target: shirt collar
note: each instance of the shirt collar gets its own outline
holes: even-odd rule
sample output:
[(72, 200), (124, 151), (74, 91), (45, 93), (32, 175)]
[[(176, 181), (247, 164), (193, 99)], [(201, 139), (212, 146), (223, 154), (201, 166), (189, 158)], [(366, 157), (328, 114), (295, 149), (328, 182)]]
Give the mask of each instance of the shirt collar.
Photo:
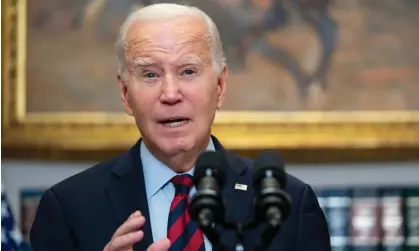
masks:
[[(147, 199), (149, 199), (155, 194), (173, 177), (178, 174), (168, 167), (153, 156), (142, 140), (140, 150), (141, 159), (144, 173), (145, 185), (146, 187)], [(211, 138), (206, 150), (207, 151), (215, 151), (215, 147)], [(194, 167), (186, 173), (193, 176), (194, 168)]]

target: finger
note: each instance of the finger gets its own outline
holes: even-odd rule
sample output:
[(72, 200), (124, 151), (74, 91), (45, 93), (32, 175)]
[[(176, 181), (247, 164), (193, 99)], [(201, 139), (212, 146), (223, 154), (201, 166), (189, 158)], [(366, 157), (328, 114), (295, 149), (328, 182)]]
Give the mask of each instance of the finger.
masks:
[(170, 248), (171, 244), (170, 240), (166, 238), (164, 238), (157, 241), (150, 245), (147, 251), (166, 251)]
[(131, 232), (135, 231), (142, 227), (145, 222), (145, 220), (144, 216), (140, 216), (139, 218), (135, 217), (131, 219), (128, 220), (118, 228), (114, 234), (114, 237), (120, 236), (125, 234)]
[(137, 210), (131, 214), (126, 221), (127, 221), (133, 218), (142, 216), (142, 213), (138, 210)]
[(123, 250), (130, 250), (134, 244), (142, 240), (144, 235), (143, 231), (142, 230), (138, 230), (138, 231), (133, 232), (122, 235), (112, 239), (110, 243), (108, 243), (106, 250), (107, 251), (114, 251)]

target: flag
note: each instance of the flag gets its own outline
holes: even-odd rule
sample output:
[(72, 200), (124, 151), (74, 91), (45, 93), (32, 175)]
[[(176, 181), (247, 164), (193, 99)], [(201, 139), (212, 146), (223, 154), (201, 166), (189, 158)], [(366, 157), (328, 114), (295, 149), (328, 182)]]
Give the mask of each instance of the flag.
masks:
[(16, 223), (11, 210), (5, 194), (3, 184), (1, 187), (1, 227), (2, 225), (1, 234), (1, 251), (24, 251), (29, 250), (23, 241), (22, 236), (16, 225)]

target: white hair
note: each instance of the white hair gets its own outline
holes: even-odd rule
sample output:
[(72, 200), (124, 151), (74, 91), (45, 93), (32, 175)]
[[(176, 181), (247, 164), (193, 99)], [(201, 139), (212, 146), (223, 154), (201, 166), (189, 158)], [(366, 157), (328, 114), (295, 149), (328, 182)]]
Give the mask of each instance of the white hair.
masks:
[(212, 19), (204, 12), (196, 7), (184, 5), (168, 3), (159, 3), (146, 6), (130, 14), (122, 25), (116, 43), (116, 51), (118, 58), (118, 67), (123, 79), (126, 79), (126, 59), (125, 55), (126, 37), (130, 25), (137, 21), (157, 20), (162, 21), (170, 20), (180, 16), (198, 16), (204, 20), (208, 28), (208, 32), (211, 42), (213, 57), (213, 63), (218, 75), (219, 74), (223, 65), (226, 61), (218, 29)]

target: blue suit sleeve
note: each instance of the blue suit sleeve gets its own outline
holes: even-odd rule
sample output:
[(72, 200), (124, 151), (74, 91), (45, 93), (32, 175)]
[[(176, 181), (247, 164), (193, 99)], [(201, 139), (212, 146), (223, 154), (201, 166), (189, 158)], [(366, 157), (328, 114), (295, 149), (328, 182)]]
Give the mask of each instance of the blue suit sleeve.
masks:
[(59, 250), (64, 251), (76, 251), (74, 239), (69, 226), (65, 219), (57, 197), (52, 189), (48, 189), (44, 194), (39, 204), (35, 218), (31, 229), (30, 238), (31, 247), (33, 251), (55, 251)]
[(302, 198), (300, 210), (300, 215), (298, 231), (297, 244), (297, 251), (331, 251), (330, 236), (326, 219), (325, 215), (321, 208), (319, 204), (316, 196), (313, 190), (309, 185), (305, 185)]

